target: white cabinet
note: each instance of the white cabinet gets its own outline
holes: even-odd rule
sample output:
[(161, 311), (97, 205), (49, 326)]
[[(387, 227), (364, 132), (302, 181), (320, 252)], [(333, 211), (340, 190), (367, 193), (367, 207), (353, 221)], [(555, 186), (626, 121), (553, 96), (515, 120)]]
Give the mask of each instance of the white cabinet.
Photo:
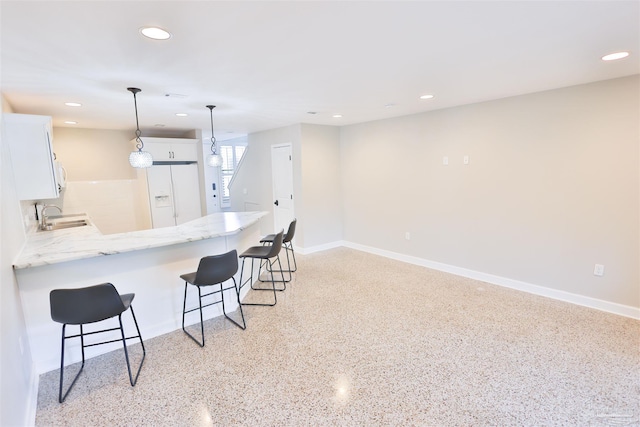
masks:
[[(195, 139), (165, 138), (141, 137), (144, 144), (143, 150), (149, 152), (152, 156), (154, 162), (189, 161), (198, 161), (198, 154), (199, 140)], [(135, 139), (130, 142), (135, 145)]]
[(20, 200), (32, 200), (58, 198), (60, 194), (60, 186), (58, 180), (52, 145), (52, 119), (48, 116), (44, 116), (20, 114), (3, 114), (3, 143), (9, 144), (17, 194)]
[(178, 225), (201, 217), (200, 190), (197, 164), (154, 165), (146, 170), (152, 221), (153, 228), (158, 228)]

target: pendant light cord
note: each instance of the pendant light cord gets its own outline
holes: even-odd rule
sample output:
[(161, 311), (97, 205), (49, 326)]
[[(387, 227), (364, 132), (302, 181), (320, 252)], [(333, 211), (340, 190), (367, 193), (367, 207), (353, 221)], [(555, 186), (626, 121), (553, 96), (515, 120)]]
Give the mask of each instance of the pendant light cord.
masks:
[(141, 139), (141, 132), (139, 126), (139, 121), (138, 117), (137, 104), (136, 93), (141, 91), (140, 89), (136, 88), (128, 88), (126, 89), (133, 93), (136, 122), (136, 148), (137, 148), (139, 152), (141, 152), (144, 145), (143, 141)]
[(216, 155), (216, 149), (215, 145), (216, 143), (216, 139), (214, 135), (213, 115), (212, 112), (215, 107), (214, 105), (207, 105), (206, 107), (210, 109), (211, 125), (212, 134), (211, 141), (211, 151), (212, 155)]

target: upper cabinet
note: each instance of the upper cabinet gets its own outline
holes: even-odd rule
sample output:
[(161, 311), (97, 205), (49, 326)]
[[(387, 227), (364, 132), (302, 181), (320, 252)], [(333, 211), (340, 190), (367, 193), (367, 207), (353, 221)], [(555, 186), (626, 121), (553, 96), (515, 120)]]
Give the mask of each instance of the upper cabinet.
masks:
[(52, 144), (52, 119), (48, 116), (44, 116), (20, 114), (5, 114), (3, 116), (3, 142), (9, 145), (17, 195), (20, 200), (33, 200), (58, 198), (61, 190), (56, 169)]
[[(197, 162), (198, 156), (199, 140), (195, 139), (169, 138), (141, 137), (144, 144), (143, 150), (149, 152), (152, 156), (154, 162), (190, 161)], [(131, 141), (135, 146), (135, 139)]]

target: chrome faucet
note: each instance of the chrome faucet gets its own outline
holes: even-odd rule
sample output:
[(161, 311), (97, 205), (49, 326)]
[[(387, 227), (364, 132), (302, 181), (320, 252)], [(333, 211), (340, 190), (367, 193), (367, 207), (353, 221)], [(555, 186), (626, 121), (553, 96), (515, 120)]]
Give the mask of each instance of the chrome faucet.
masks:
[(61, 215), (62, 213), (62, 209), (56, 205), (46, 205), (42, 208), (41, 213), (41, 220), (40, 227), (43, 231), (46, 227), (46, 220), (47, 218), (45, 212), (48, 208), (57, 208)]

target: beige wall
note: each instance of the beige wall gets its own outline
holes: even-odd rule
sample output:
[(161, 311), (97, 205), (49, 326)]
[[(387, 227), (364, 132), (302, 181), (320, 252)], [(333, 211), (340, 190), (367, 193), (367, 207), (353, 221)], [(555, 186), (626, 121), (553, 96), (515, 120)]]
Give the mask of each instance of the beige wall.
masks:
[[(437, 262), (629, 306), (640, 307), (639, 240), (639, 77), (618, 79), (375, 122), (343, 127), (341, 131), (341, 161), (344, 214), (344, 240)], [(596, 278), (593, 273), (595, 263), (605, 265), (605, 276)], [(443, 156), (449, 156), (449, 166), (443, 166)], [(464, 155), (471, 157), (468, 165), (463, 164)], [(405, 240), (405, 232), (410, 232), (411, 240)]]
[(299, 181), (301, 186), (296, 207), (299, 219), (296, 234), (300, 238), (295, 241), (298, 245), (308, 248), (338, 241), (342, 239), (342, 178), (340, 170), (340, 133), (339, 128), (332, 126), (305, 125), (301, 125), (300, 163)]
[(65, 128), (55, 127), (53, 133), (53, 147), (57, 157), (67, 171), (67, 180), (74, 181), (113, 180), (126, 179), (136, 179), (136, 170), (129, 165), (128, 159), (129, 153), (135, 148), (130, 142), (133, 135), (130, 131), (85, 129), (77, 128)]

